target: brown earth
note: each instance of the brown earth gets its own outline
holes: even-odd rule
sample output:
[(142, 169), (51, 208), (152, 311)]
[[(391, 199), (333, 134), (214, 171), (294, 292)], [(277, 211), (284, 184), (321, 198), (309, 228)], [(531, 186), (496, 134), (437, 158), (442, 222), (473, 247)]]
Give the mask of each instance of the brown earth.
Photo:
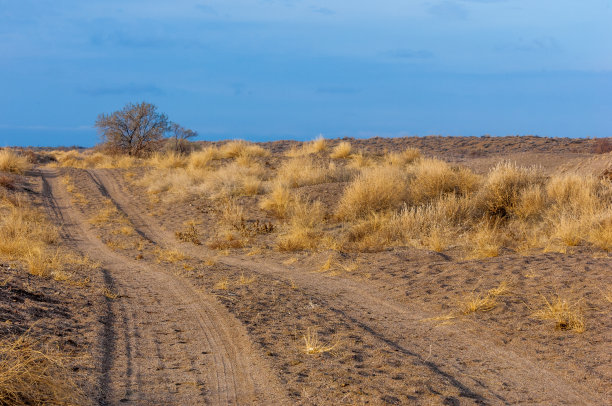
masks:
[[(101, 270), (90, 278), (90, 287), (83, 289), (14, 272), (6, 265), (0, 266), (0, 309), (2, 334), (19, 333), (41, 319), (32, 335), (56, 337), (66, 349), (79, 352), (90, 345), (92, 357), (75, 360), (75, 368), (83, 373), (82, 386), (97, 404), (516, 404), (609, 404), (612, 385), (610, 294), (612, 261), (609, 253), (578, 247), (564, 253), (505, 254), (487, 260), (465, 260), (456, 255), (401, 247), (373, 253), (335, 252), (301, 252), (289, 254), (268, 250), (263, 236), (260, 249), (233, 249), (217, 251), (175, 238), (187, 220), (195, 220), (203, 240), (215, 235), (217, 208), (196, 197), (186, 201), (151, 204), (142, 188), (133, 185), (128, 175), (139, 177), (138, 170), (104, 169), (41, 169), (30, 176), (44, 200), (48, 213), (62, 227), (65, 244), (101, 263)], [(485, 172), (502, 159), (525, 165), (539, 164), (548, 173), (566, 171), (599, 175), (612, 166), (611, 154), (592, 154), (593, 140), (549, 139), (537, 137), (427, 137), (421, 138), (350, 140), (353, 146), (373, 154), (408, 147)], [(532, 316), (545, 299), (558, 295), (579, 303), (585, 314), (587, 329), (581, 334), (555, 329), (554, 324)], [(462, 315), (456, 311), (466, 295), (481, 293), (507, 282), (510, 292), (498, 298), (500, 304), (491, 311)], [(303, 193), (323, 197), (326, 205), (333, 206), (344, 184), (329, 184), (304, 187)], [(75, 203), (59, 179), (68, 174), (88, 201), (84, 204)], [(88, 221), (109, 204), (118, 210), (117, 220), (98, 225)], [(306, 354), (304, 337), (315, 331), (325, 352)], [(241, 200), (253, 219), (268, 220), (256, 209), (257, 198)], [(285, 141), (261, 144), (278, 155), (296, 143)], [(135, 231), (128, 235), (117, 233), (119, 222)], [(185, 257), (168, 255), (173, 249), (184, 253)]]

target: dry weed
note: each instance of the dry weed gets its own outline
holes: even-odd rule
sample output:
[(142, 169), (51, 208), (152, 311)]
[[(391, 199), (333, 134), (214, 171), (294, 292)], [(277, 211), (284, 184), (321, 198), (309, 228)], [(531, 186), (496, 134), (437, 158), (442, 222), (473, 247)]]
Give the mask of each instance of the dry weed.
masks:
[(0, 405), (81, 405), (86, 404), (86, 399), (73, 381), (66, 362), (68, 357), (56, 350), (44, 347), (26, 334), (15, 339), (4, 339), (0, 341)]
[(330, 157), (334, 159), (342, 159), (347, 158), (351, 155), (352, 149), (352, 147), (350, 143), (346, 141), (342, 141), (334, 147), (331, 153), (330, 152)]
[(571, 303), (566, 299), (559, 296), (550, 300), (543, 295), (544, 307), (533, 315), (544, 320), (553, 320), (555, 323), (555, 327), (560, 330), (570, 330), (579, 333), (585, 332), (586, 327), (581, 308), (581, 301)]
[(22, 174), (26, 171), (31, 168), (32, 165), (28, 161), (27, 157), (21, 155), (10, 149), (2, 149), (0, 152), (0, 171), (12, 173)]
[(305, 345), (304, 352), (311, 355), (319, 354), (332, 351), (338, 346), (338, 342), (332, 345), (326, 344), (321, 341), (316, 330), (312, 328), (308, 328), (306, 332), (303, 337)]

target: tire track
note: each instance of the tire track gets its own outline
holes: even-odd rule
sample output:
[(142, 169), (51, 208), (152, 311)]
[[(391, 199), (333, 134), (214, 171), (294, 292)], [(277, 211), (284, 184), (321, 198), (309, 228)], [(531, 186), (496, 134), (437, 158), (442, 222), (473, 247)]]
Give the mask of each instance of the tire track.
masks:
[[(406, 356), (414, 359), (448, 381), (466, 396), (480, 403), (504, 404), (522, 402), (546, 404), (605, 404), (605, 399), (581, 386), (575, 386), (536, 360), (522, 359), (520, 355), (479, 337), (455, 331), (444, 326), (430, 327), (420, 321), (432, 316), (419, 309), (397, 304), (385, 297), (385, 292), (372, 287), (367, 290), (350, 280), (335, 279), (269, 262), (261, 263), (245, 257), (220, 257), (217, 262), (230, 266), (246, 269), (286, 281), (291, 281), (327, 300), (333, 311), (338, 312), (370, 334), (395, 348)], [(122, 182), (111, 170), (94, 170), (95, 176), (111, 197), (137, 228), (149, 239), (164, 247), (180, 249), (195, 257), (204, 259), (214, 254), (204, 248), (178, 242), (172, 233), (164, 230), (154, 219), (146, 217), (137, 209), (138, 205), (119, 187)]]
[[(58, 171), (41, 170), (48, 209), (62, 226), (64, 233), (79, 250), (103, 264), (105, 285), (119, 294), (116, 300), (107, 299), (106, 308), (107, 314), (102, 316), (101, 351), (100, 404), (132, 403), (137, 404), (194, 404), (209, 403), (218, 405), (243, 404), (281, 404), (286, 403), (278, 391), (269, 386), (268, 373), (260, 361), (253, 355), (243, 327), (214, 299), (197, 292), (185, 282), (164, 272), (158, 265), (126, 258), (108, 248), (89, 227), (82, 214), (71, 205), (70, 198), (59, 184)], [(104, 195), (104, 187), (99, 187), (100, 193)]]

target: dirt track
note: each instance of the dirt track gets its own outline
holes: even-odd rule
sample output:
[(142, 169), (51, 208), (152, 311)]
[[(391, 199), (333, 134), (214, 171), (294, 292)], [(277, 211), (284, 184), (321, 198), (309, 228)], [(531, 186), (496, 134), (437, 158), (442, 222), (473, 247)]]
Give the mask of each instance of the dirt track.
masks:
[(183, 280), (165, 272), (155, 263), (137, 261), (114, 252), (104, 245), (79, 211), (72, 204), (69, 196), (59, 181), (57, 171), (42, 170), (43, 185), (48, 211), (63, 228), (63, 237), (78, 250), (102, 264), (103, 275), (99, 275), (99, 283), (108, 291), (105, 313), (101, 315), (102, 328), (99, 346), (99, 404), (131, 403), (136, 404), (282, 404), (286, 401), (276, 387), (274, 377), (253, 350), (243, 327), (212, 297), (195, 289)]
[[(130, 401), (142, 404), (194, 404), (205, 402), (215, 404), (278, 404), (286, 402), (273, 377), (242, 325), (214, 297), (195, 290), (188, 281), (165, 272), (159, 264), (134, 260), (109, 249), (96, 235), (59, 183), (56, 172), (45, 169), (42, 173), (50, 212), (63, 224), (66, 235), (78, 249), (104, 265), (103, 284), (118, 296), (116, 300), (107, 299), (108, 310), (102, 321), (101, 347), (100, 404)], [(444, 403), (506, 404), (511, 403), (547, 404), (606, 404), (605, 399), (586, 384), (580, 384), (537, 360), (527, 358), (482, 336), (422, 321), (435, 315), (415, 306), (398, 302), (378, 283), (372, 282), (365, 286), (347, 278), (332, 278), (308, 271), (299, 265), (288, 265), (236, 255), (218, 258), (223, 265), (256, 273), (272, 280), (292, 281), (310, 295), (319, 299), (329, 312), (337, 314), (361, 335), (393, 351), (403, 362), (426, 375), (432, 390), (456, 395), (445, 397)], [(205, 259), (214, 254), (202, 247), (178, 242), (172, 232), (164, 229), (155, 218), (142, 214), (141, 202), (129, 194), (122, 178), (110, 170), (89, 170), (88, 174), (102, 196), (112, 199), (117, 208), (127, 216), (139, 235), (157, 247), (179, 249), (195, 258)]]

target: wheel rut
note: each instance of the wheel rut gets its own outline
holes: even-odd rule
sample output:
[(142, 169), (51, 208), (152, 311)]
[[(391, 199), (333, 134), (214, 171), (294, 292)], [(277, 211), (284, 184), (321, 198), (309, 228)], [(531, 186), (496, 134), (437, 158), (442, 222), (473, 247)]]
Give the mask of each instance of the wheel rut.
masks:
[[(286, 400), (274, 384), (266, 364), (256, 357), (242, 325), (213, 297), (196, 290), (185, 281), (166, 272), (160, 265), (123, 256), (107, 247), (91, 228), (81, 212), (72, 205), (70, 197), (59, 181), (59, 170), (41, 169), (40, 173), (48, 213), (62, 226), (62, 237), (73, 247), (101, 264), (100, 284), (110, 293), (105, 296), (99, 337), (99, 388), (98, 403), (102, 405), (126, 404), (204, 404), (223, 405), (246, 404), (287, 404)], [(93, 172), (92, 180), (96, 182), (102, 195), (111, 196)]]
[[(387, 298), (384, 291), (373, 287), (365, 288), (351, 280), (331, 278), (318, 274), (269, 262), (262, 263), (247, 257), (219, 257), (219, 262), (229, 266), (245, 269), (287, 281), (291, 281), (325, 300), (333, 311), (340, 313), (364, 331), (391, 346), (404, 355), (421, 363), (459, 389), (463, 396), (481, 404), (502, 404), (519, 403), (542, 404), (605, 404), (605, 400), (585, 388), (568, 381), (536, 360), (527, 359), (488, 340), (442, 326), (434, 327), (421, 321), (432, 316), (420, 309), (397, 303)], [(178, 242), (170, 231), (165, 230), (153, 219), (141, 213), (119, 177), (110, 170), (91, 170), (92, 175), (115, 203), (147, 238), (164, 247), (180, 249), (194, 257), (204, 259), (212, 256), (211, 252), (204, 248)]]

